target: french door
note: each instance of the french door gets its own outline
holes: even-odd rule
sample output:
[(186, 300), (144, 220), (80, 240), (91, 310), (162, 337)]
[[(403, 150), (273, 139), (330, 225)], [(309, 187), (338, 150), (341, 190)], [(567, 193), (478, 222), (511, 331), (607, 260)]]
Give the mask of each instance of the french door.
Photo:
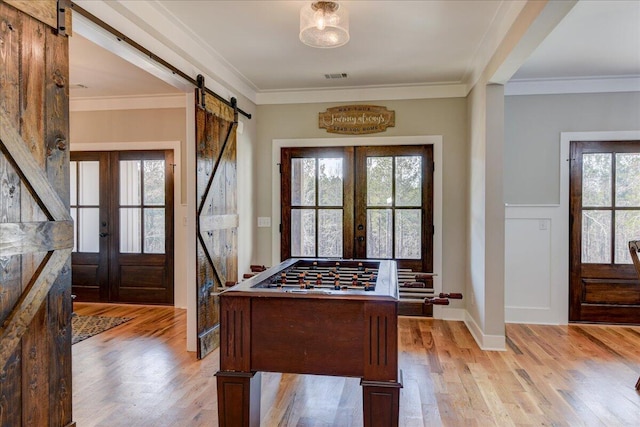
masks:
[(71, 214), (74, 219), (74, 249), (72, 255), (72, 289), (79, 301), (140, 303), (149, 304), (173, 304), (174, 295), (173, 270), (173, 186), (172, 150), (161, 151), (77, 152), (71, 152), (70, 174), (71, 192)]
[(640, 323), (640, 285), (628, 249), (628, 241), (640, 239), (640, 180), (638, 176), (640, 169), (640, 141), (595, 141), (571, 142), (570, 205), (570, 321), (620, 323)]
[(401, 268), (410, 268), (416, 271), (432, 272), (433, 265), (433, 148), (429, 146), (377, 146), (317, 148), (283, 148), (281, 154), (282, 169), (281, 184), (282, 217), (281, 260), (293, 257), (323, 257), (374, 259), (395, 259)]

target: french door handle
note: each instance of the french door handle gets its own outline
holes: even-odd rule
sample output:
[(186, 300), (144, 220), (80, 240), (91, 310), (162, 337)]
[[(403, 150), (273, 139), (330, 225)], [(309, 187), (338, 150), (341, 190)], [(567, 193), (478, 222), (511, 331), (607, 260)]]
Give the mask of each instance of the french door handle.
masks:
[(102, 232), (104, 233), (99, 233), (100, 238), (101, 237), (105, 237), (109, 236), (109, 233), (106, 233)]
[(360, 242), (364, 242), (365, 238), (364, 236), (360, 236), (356, 239)]

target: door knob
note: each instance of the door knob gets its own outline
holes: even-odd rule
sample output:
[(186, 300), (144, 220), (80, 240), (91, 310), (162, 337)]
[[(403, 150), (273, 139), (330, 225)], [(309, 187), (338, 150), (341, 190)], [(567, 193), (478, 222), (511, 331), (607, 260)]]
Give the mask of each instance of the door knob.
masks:
[(105, 237), (109, 236), (109, 233), (99, 233), (100, 238), (101, 237)]
[(364, 242), (365, 239), (364, 236), (360, 236), (356, 239), (360, 242)]

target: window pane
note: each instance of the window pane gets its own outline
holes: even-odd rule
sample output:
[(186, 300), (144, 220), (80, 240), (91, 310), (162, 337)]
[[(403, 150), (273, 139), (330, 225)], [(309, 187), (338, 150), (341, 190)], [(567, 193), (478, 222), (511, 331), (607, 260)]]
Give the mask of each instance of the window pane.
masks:
[(393, 258), (392, 241), (392, 209), (369, 209), (367, 212), (367, 235), (366, 252), (368, 258)]
[(407, 156), (403, 157), (396, 157), (396, 170), (395, 174), (396, 184), (396, 206), (413, 206), (417, 207), (421, 205), (422, 187), (422, 158), (419, 156)]
[(144, 205), (164, 205), (165, 201), (165, 160), (146, 160), (143, 162), (144, 168)]
[(393, 157), (367, 157), (367, 206), (392, 206), (392, 175)]
[(396, 258), (403, 259), (421, 259), (421, 211), (417, 209), (407, 210), (401, 210), (399, 209), (395, 211), (396, 216), (395, 227)]
[(120, 208), (120, 253), (141, 253), (141, 210), (138, 208)]
[(616, 206), (623, 207), (640, 207), (640, 153), (618, 153), (616, 156)]
[(315, 186), (316, 168), (316, 164), (315, 159), (299, 158), (291, 159), (291, 179), (292, 193), (291, 195), (292, 205), (299, 206), (315, 206), (315, 194), (316, 190)]
[(318, 211), (318, 257), (342, 257), (343, 241), (343, 213), (342, 209), (323, 209)]
[(79, 164), (79, 177), (78, 177), (80, 189), (79, 190), (79, 204), (87, 206), (99, 206), (99, 161), (81, 161)]
[(141, 191), (141, 160), (134, 160), (130, 161), (120, 161), (120, 205), (140, 205), (141, 201), (140, 193)]
[(342, 206), (343, 202), (343, 159), (339, 158), (328, 158), (326, 159), (319, 159), (319, 169), (318, 173), (319, 187), (319, 206)]
[(78, 225), (79, 229), (78, 244), (78, 252), (93, 253), (99, 252), (99, 208), (80, 208), (79, 211)]
[(583, 174), (582, 197), (582, 205), (586, 207), (592, 207), (611, 206), (612, 200), (611, 193), (612, 171), (611, 153), (600, 153), (596, 154), (583, 154)]
[(583, 211), (582, 220), (582, 263), (611, 263), (611, 211), (593, 211)]
[(73, 237), (73, 252), (77, 252), (77, 208), (71, 208), (70, 211), (70, 216), (72, 217), (73, 221), (74, 232)]
[(631, 264), (632, 262), (628, 247), (628, 242), (631, 240), (638, 240), (640, 237), (640, 211), (616, 211), (615, 214), (616, 221), (615, 230), (615, 263), (624, 264)]
[(315, 257), (316, 252), (315, 247), (316, 226), (315, 215), (315, 210), (311, 209), (292, 209), (291, 218), (291, 254), (295, 257)]
[(144, 253), (165, 253), (165, 208), (154, 208), (152, 209), (144, 209)]
[(71, 160), (70, 165), (70, 205), (77, 205), (77, 162)]

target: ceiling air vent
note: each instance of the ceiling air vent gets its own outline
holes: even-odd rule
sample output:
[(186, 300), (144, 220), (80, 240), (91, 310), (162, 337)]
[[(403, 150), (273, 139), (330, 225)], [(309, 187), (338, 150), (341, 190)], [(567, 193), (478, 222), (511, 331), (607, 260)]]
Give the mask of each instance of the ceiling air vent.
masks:
[(347, 73), (332, 73), (330, 74), (324, 74), (325, 78), (328, 79), (344, 79), (348, 77)]

